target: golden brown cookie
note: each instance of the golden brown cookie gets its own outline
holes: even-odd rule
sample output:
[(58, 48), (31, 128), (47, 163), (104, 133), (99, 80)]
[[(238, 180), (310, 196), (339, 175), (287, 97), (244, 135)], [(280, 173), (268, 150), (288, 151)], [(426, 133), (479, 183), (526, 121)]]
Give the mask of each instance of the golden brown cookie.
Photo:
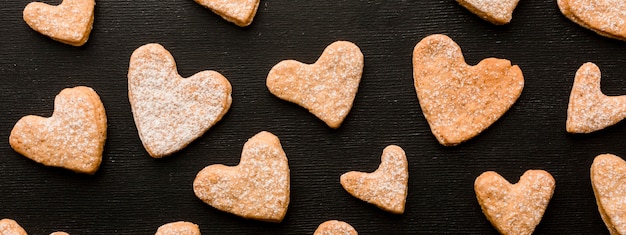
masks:
[(373, 173), (354, 172), (349, 172), (342, 175), (340, 179), (340, 183), (346, 191), (355, 197), (372, 204), (386, 211), (397, 214), (402, 214), (404, 211), (408, 188), (408, 163), (404, 150), (398, 146), (390, 145), (383, 150), (380, 167)]
[(4, 219), (0, 220), (0, 235), (27, 235), (27, 233), (16, 221), (9, 219)]
[(320, 224), (314, 233), (314, 235), (358, 235), (357, 231), (350, 225), (348, 223), (341, 221), (334, 220), (330, 220)]
[(570, 97), (567, 113), (566, 130), (571, 133), (588, 133), (600, 130), (617, 123), (626, 118), (626, 95), (618, 96), (607, 96), (602, 93), (600, 85), (601, 83), (601, 73), (599, 68), (594, 64), (589, 62), (582, 65), (576, 73), (575, 78)]
[(170, 223), (160, 226), (155, 234), (156, 235), (201, 235), (198, 225), (194, 224), (190, 222), (178, 221), (179, 222), (174, 222)]
[(235, 24), (239, 26), (243, 27), (247, 26), (251, 24), (255, 15), (257, 11), (260, 0), (193, 0), (197, 3), (211, 10), (222, 17), (226, 20)]
[(415, 46), (413, 53), (413, 68), (414, 84), (421, 108), (433, 134), (442, 145), (453, 146), (472, 138), (482, 132), (497, 120), (516, 102), (522, 91), (524, 84), (524, 78), (519, 67), (504, 59), (489, 58), (482, 60), (476, 67), (466, 64), (463, 55), (459, 46), (447, 36), (438, 34), (426, 37)]
[(485, 172), (478, 177), (475, 181), (474, 187), (477, 199), (486, 217), (501, 234), (520, 235), (526, 234), (530, 235), (541, 220), (544, 213), (553, 194), (555, 186), (555, 180), (548, 172), (541, 170), (527, 170), (521, 177), (518, 183), (512, 184), (495, 172), (491, 171)]
[(33, 2), (27, 5), (23, 12), (23, 19), (31, 28), (57, 41), (74, 46), (82, 46), (88, 40), (94, 19), (94, 14), (95, 0), (64, 0), (59, 6), (53, 6), (40, 2)]
[(16, 123), (10, 135), (9, 140), (11, 147), (17, 152), (35, 161), (47, 166), (60, 167), (81, 173), (94, 174), (99, 167), (102, 160), (102, 153), (106, 139), (107, 125), (105, 110), (100, 98), (94, 90), (88, 87), (79, 86), (62, 90), (56, 97), (54, 103), (54, 111), (51, 117), (47, 118), (29, 115), (22, 118)]
[(287, 158), (278, 138), (271, 133), (263, 131), (248, 140), (244, 145), (239, 165), (232, 167), (219, 164), (206, 167), (197, 174), (192, 187), (197, 197), (214, 208), (240, 216), (245, 218), (271, 222), (281, 222), (286, 213), (290, 198), (290, 173)]
[(345, 41), (337, 41), (328, 46), (317, 61), (313, 64), (304, 64), (294, 60), (288, 60), (282, 61), (273, 67), (267, 77), (266, 84), (270, 92), (281, 99), (298, 104), (308, 110), (332, 128), (338, 128), (350, 111), (359, 86), (364, 64), (363, 55), (360, 50), (355, 44)]
[(70, 235), (70, 234), (65, 232), (59, 231), (55, 232), (54, 232), (49, 235)]
[(626, 223), (622, 222), (626, 219), (626, 204), (623, 203), (626, 201), (626, 162), (619, 157), (611, 154), (603, 154), (597, 156), (594, 160), (590, 170), (591, 181), (599, 211), (604, 222), (612, 235), (626, 234)]
[(563, 15), (564, 15), (572, 21), (603, 36), (626, 41), (626, 13), (626, 4), (621, 0), (557, 0), (558, 5)]
[(496, 25), (501, 25), (509, 23), (511, 21), (513, 12), (517, 5), (520, 0), (457, 0), (458, 3), (483, 19), (492, 23)]
[(128, 94), (136, 126), (143, 144), (150, 156), (157, 158), (165, 157), (183, 148), (202, 135), (222, 118), (230, 108), (232, 88), (228, 80), (218, 72), (212, 71), (202, 71), (188, 78), (182, 78), (178, 73), (174, 59), (170, 53), (159, 44), (148, 44), (137, 48), (131, 56), (128, 75)]

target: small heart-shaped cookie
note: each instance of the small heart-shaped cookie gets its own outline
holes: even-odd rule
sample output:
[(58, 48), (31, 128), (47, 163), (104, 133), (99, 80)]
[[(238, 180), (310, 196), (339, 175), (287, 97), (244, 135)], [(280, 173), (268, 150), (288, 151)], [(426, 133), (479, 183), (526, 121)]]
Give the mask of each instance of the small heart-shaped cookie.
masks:
[(626, 13), (626, 4), (621, 0), (557, 0), (558, 5), (563, 15), (564, 15), (572, 21), (603, 36), (626, 41)]
[(539, 223), (544, 213), (553, 194), (555, 186), (555, 180), (548, 172), (541, 170), (527, 170), (521, 177), (518, 183), (512, 184), (495, 172), (491, 171), (485, 172), (476, 178), (474, 186), (477, 199), (486, 217), (501, 234), (531, 234)]
[(282, 61), (273, 67), (267, 77), (266, 84), (270, 92), (281, 99), (296, 103), (308, 110), (332, 128), (338, 128), (350, 111), (359, 86), (364, 64), (363, 55), (360, 50), (355, 44), (345, 41), (337, 41), (328, 46), (317, 61), (313, 64), (304, 64), (294, 60)]
[(239, 26), (243, 27), (247, 26), (251, 24), (255, 15), (257, 11), (260, 0), (193, 0), (197, 3), (211, 10), (215, 13), (219, 15), (226, 20), (235, 24)]
[(94, 14), (95, 0), (64, 0), (59, 6), (53, 6), (40, 2), (33, 2), (27, 5), (23, 12), (23, 19), (32, 29), (45, 35), (57, 41), (74, 46), (82, 46), (88, 39), (91, 31), (94, 18)]
[(349, 224), (345, 222), (341, 221), (334, 220), (330, 220), (323, 223), (318, 226), (313, 235), (358, 235), (357, 231)]
[(404, 211), (408, 188), (408, 164), (405, 153), (402, 148), (394, 145), (390, 145), (383, 150), (380, 164), (378, 169), (372, 173), (354, 172), (350, 172), (343, 174), (340, 178), (340, 183), (346, 191), (355, 197), (372, 204), (386, 211), (397, 214), (402, 214)]
[(174, 222), (170, 223), (160, 226), (155, 234), (156, 235), (201, 235), (198, 225), (189, 222), (179, 221), (178, 222)]
[(504, 59), (489, 58), (482, 60), (476, 67), (466, 64), (460, 48), (453, 40), (444, 35), (432, 35), (425, 38), (416, 45), (413, 52), (413, 68), (414, 84), (421, 108), (433, 134), (443, 146), (453, 146), (463, 142), (479, 134), (497, 120), (516, 102), (522, 91), (524, 84), (524, 78), (519, 67)]
[(9, 141), (12, 148), (17, 152), (37, 162), (47, 166), (62, 167), (77, 172), (91, 174), (96, 172), (102, 160), (102, 154), (106, 138), (107, 122), (104, 106), (96, 92), (90, 87), (79, 87), (63, 89), (56, 97), (54, 103), (54, 112), (50, 118), (29, 115), (22, 118), (16, 123), (10, 134)]
[(497, 25), (501, 25), (509, 23), (511, 21), (513, 12), (517, 5), (520, 0), (457, 0), (458, 3), (483, 19)]
[(231, 104), (232, 100), (231, 95), (232, 89), (228, 80), (219, 73), (214, 71), (202, 71), (184, 80), (178, 73), (174, 59), (170, 53), (159, 44), (147, 44), (135, 50), (131, 57), (128, 75), (128, 94), (134, 118), (140, 137), (147, 152), (154, 158), (159, 158), (167, 156), (185, 147), (194, 140), (202, 135), (225, 115)]
[(611, 154), (603, 154), (596, 157), (593, 162), (590, 171), (591, 181), (599, 211), (604, 222), (612, 235), (626, 234), (626, 223), (622, 222), (626, 219), (626, 204), (623, 202), (626, 201), (626, 162), (619, 157)]
[(286, 213), (290, 198), (290, 175), (287, 157), (283, 150), (279, 140), (275, 135), (265, 131), (259, 133), (247, 141), (243, 148), (239, 165), (233, 167), (225, 166), (220, 164), (208, 166), (199, 172), (194, 180), (193, 187), (196, 196), (206, 203), (217, 209), (237, 215), (245, 218), (271, 222), (281, 222)]
[(0, 220), (0, 234), (5, 235), (27, 235), (27, 233), (16, 221), (9, 219), (4, 219)]
[(566, 126), (566, 130), (571, 133), (588, 133), (603, 129), (607, 127), (615, 124), (626, 118), (626, 95), (609, 97), (603, 94), (600, 87), (601, 81), (601, 73), (599, 68), (594, 64), (589, 62), (582, 65), (577, 71), (572, 89), (568, 106)]

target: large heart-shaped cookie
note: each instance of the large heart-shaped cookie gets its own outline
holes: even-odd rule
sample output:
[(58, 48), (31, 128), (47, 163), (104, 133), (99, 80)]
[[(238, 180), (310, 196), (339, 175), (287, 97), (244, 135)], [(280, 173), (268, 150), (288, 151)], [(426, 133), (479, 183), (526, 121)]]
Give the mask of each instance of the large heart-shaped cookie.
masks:
[(600, 35), (626, 41), (626, 13), (626, 3), (622, 0), (557, 0), (557, 2), (561, 12), (572, 21), (588, 29), (592, 30)]
[(60, 42), (75, 46), (82, 46), (88, 39), (91, 31), (94, 18), (94, 14), (95, 0), (64, 0), (59, 6), (53, 6), (39, 2), (33, 2), (27, 5), (23, 12), (23, 20), (33, 29)]
[(0, 234), (5, 235), (27, 235), (27, 233), (16, 221), (9, 219), (4, 219), (0, 220)]
[(198, 198), (217, 209), (246, 218), (272, 222), (280, 222), (285, 216), (290, 199), (290, 177), (288, 161), (279, 140), (275, 135), (264, 131), (249, 139), (244, 145), (239, 165), (232, 167), (219, 164), (206, 167), (198, 173), (193, 183), (194, 192)]
[(457, 0), (458, 3), (483, 19), (497, 25), (500, 25), (509, 23), (512, 17), (513, 12), (517, 5), (520, 0)]
[(414, 84), (421, 108), (433, 134), (442, 145), (449, 146), (456, 145), (479, 134), (497, 120), (514, 104), (521, 93), (524, 85), (524, 78), (519, 67), (504, 59), (489, 58), (482, 60), (476, 67), (466, 64), (460, 48), (453, 40), (444, 35), (432, 35), (425, 38), (416, 45), (413, 52), (413, 68)]
[(356, 172), (350, 172), (343, 174), (340, 178), (340, 182), (346, 191), (355, 197), (367, 202), (375, 205), (382, 209), (392, 213), (401, 214), (404, 212), (408, 188), (408, 164), (405, 153), (399, 146), (391, 145), (383, 150), (381, 159), (381, 163), (376, 171), (372, 173)]
[(247, 26), (251, 24), (255, 15), (257, 11), (260, 0), (193, 0), (197, 3), (211, 10), (215, 13), (219, 15), (226, 20), (235, 24), (239, 26), (243, 27)]
[(626, 118), (626, 95), (609, 97), (603, 94), (601, 90), (601, 73), (599, 68), (594, 64), (589, 62), (582, 65), (576, 73), (574, 83), (571, 92), (567, 113), (566, 130), (571, 133), (588, 133), (606, 128), (617, 123)]
[(62, 167), (77, 172), (91, 174), (96, 172), (102, 160), (102, 154), (106, 138), (107, 122), (104, 106), (95, 91), (87, 87), (76, 87), (62, 90), (56, 97), (54, 103), (54, 112), (50, 118), (29, 115), (22, 118), (16, 123), (10, 134), (9, 141), (12, 148), (17, 152), (35, 161), (47, 166)]
[(356, 230), (349, 224), (345, 222), (341, 221), (333, 220), (329, 220), (319, 225), (317, 229), (315, 231), (313, 235), (356, 235), (358, 234)]
[(602, 154), (595, 158), (590, 170), (591, 181), (599, 211), (604, 222), (612, 235), (626, 234), (626, 223), (622, 222), (626, 219), (626, 189), (626, 162), (619, 157), (611, 154)]
[(518, 183), (512, 184), (495, 172), (491, 171), (485, 172), (478, 177), (475, 181), (474, 187), (477, 199), (486, 217), (501, 234), (531, 234), (539, 223), (544, 213), (553, 194), (555, 186), (555, 180), (548, 172), (541, 170), (527, 170), (521, 177)]
[(293, 60), (282, 61), (273, 67), (267, 77), (266, 84), (270, 92), (280, 98), (300, 105), (308, 110), (332, 128), (338, 128), (350, 111), (359, 86), (364, 64), (363, 55), (360, 50), (355, 44), (345, 41), (337, 41), (328, 46), (317, 61), (310, 65)]
[(231, 94), (232, 88), (228, 80), (219, 73), (214, 71), (202, 71), (184, 80), (178, 73), (174, 59), (170, 53), (159, 44), (147, 44), (135, 50), (130, 59), (128, 78), (129, 99), (137, 128), (141, 139), (146, 150), (152, 157), (159, 158), (169, 155), (183, 148), (203, 134), (226, 114), (232, 102)]

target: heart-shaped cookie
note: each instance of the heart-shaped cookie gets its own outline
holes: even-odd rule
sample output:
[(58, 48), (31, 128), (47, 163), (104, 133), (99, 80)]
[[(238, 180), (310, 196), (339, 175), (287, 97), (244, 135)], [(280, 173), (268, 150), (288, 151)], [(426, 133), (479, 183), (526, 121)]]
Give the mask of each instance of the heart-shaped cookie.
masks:
[(390, 145), (383, 150), (380, 164), (378, 169), (372, 173), (354, 172), (350, 172), (343, 174), (340, 178), (340, 183), (346, 191), (355, 197), (372, 204), (384, 210), (392, 213), (401, 214), (404, 212), (408, 188), (408, 163), (405, 153), (402, 148), (394, 145)]
[(511, 21), (513, 12), (517, 5), (520, 0), (457, 0), (458, 3), (483, 19), (497, 25), (501, 25), (509, 23)]
[(590, 171), (591, 181), (599, 211), (604, 222), (612, 235), (626, 234), (626, 223), (622, 222), (626, 219), (626, 204), (623, 203), (626, 201), (626, 162), (619, 157), (611, 154), (603, 154), (596, 157), (593, 162)]
[(91, 174), (96, 172), (102, 160), (102, 154), (106, 138), (107, 122), (104, 106), (95, 91), (90, 88), (79, 86), (79, 87), (63, 89), (56, 97), (54, 103), (54, 112), (50, 118), (29, 115), (22, 118), (16, 123), (10, 134), (9, 141), (12, 148), (17, 152), (35, 161), (47, 166), (62, 167), (77, 172)]
[(179, 222), (174, 222), (170, 223), (160, 226), (155, 234), (156, 235), (201, 235), (198, 225), (194, 224), (190, 222), (178, 221)]
[(193, 188), (196, 196), (206, 203), (217, 209), (237, 215), (245, 218), (271, 222), (281, 222), (286, 213), (290, 198), (290, 175), (287, 157), (283, 150), (279, 140), (275, 135), (264, 131), (249, 139), (244, 145), (239, 165), (232, 167), (219, 164), (206, 167), (198, 173), (193, 183)]
[(571, 93), (567, 113), (566, 130), (571, 133), (588, 133), (606, 128), (617, 123), (626, 118), (626, 95), (609, 97), (603, 94), (601, 90), (601, 73), (599, 68), (594, 64), (589, 62), (582, 65), (577, 71)]
[(313, 235), (356, 235), (358, 234), (356, 230), (349, 224), (345, 222), (341, 221), (334, 220), (330, 220), (323, 223), (318, 226)]
[(280, 98), (300, 105), (308, 110), (332, 128), (338, 128), (350, 111), (359, 86), (364, 64), (363, 55), (360, 50), (355, 44), (345, 41), (337, 41), (328, 46), (317, 61), (313, 64), (304, 64), (294, 60), (282, 61), (273, 67), (267, 77), (266, 84), (270, 92)]
[(239, 26), (243, 27), (247, 26), (251, 24), (255, 15), (257, 11), (260, 0), (193, 0), (197, 3), (211, 10), (215, 13), (219, 15), (226, 20), (235, 24)]
[(485, 172), (476, 178), (474, 186), (477, 199), (486, 217), (501, 234), (531, 234), (539, 223), (544, 213), (553, 194), (555, 186), (555, 180), (548, 172), (541, 170), (527, 170), (521, 177), (518, 183), (512, 184), (495, 172), (491, 171)]
[(519, 67), (504, 59), (489, 58), (482, 60), (476, 67), (466, 64), (463, 55), (459, 46), (447, 36), (438, 34), (426, 37), (415, 46), (413, 53), (413, 68), (414, 84), (421, 108), (433, 134), (442, 145), (451, 146), (461, 143), (479, 134), (497, 120), (516, 102), (522, 91), (524, 84), (524, 78)]
[(603, 36), (626, 41), (626, 13), (626, 5), (624, 1), (620, 0), (557, 0), (557, 2), (561, 12), (572, 21)]
[(74, 46), (82, 46), (88, 39), (91, 31), (94, 18), (94, 14), (95, 0), (64, 0), (59, 6), (53, 6), (40, 2), (33, 2), (27, 5), (23, 12), (23, 19), (31, 28), (57, 41)]
[(159, 158), (167, 156), (183, 148), (203, 134), (226, 114), (232, 102), (231, 94), (232, 88), (228, 80), (219, 73), (214, 71), (202, 71), (184, 80), (178, 73), (174, 59), (170, 53), (159, 44), (148, 44), (137, 48), (131, 56), (128, 75), (128, 82), (129, 98), (134, 118), (140, 137), (147, 152), (154, 158)]
[(9, 219), (4, 219), (0, 220), (0, 234), (7, 235), (27, 235), (27, 233), (16, 221)]

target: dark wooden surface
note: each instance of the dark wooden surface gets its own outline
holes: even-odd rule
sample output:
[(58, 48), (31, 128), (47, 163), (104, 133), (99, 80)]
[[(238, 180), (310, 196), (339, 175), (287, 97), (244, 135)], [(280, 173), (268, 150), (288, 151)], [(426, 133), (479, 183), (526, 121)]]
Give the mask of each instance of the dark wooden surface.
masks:
[[(575, 72), (584, 62), (591, 61), (599, 65), (603, 73), (603, 92), (612, 95), (626, 94), (626, 42), (604, 38), (569, 21), (560, 13), (555, 1), (520, 1), (510, 25), (494, 26), (478, 18), (452, 0), (386, 1), (347, 0), (319, 1), (302, 0), (262, 1), (252, 25), (246, 28), (237, 27), (190, 0), (97, 0), (94, 27), (87, 45), (78, 48), (58, 43), (30, 29), (22, 20), (22, 11), (28, 0), (0, 1), (0, 140), (0, 218), (15, 218), (30, 234), (48, 234), (59, 229), (74, 234), (153, 234), (159, 225), (178, 220), (190, 221), (199, 225), (203, 234), (311, 234), (322, 221), (337, 219), (350, 223), (362, 234), (497, 234), (481, 212), (473, 190), (474, 179), (484, 171), (495, 170), (514, 183), (527, 169), (545, 169), (556, 178), (556, 192), (535, 234), (608, 234), (598, 212), (589, 178), (589, 167), (596, 154), (609, 153), (625, 156), (626, 125), (622, 123), (594, 134), (570, 135), (565, 132), (566, 108)], [(487, 57), (505, 58), (520, 66), (526, 79), (522, 96), (503, 117), (478, 137), (456, 147), (443, 147), (436, 142), (421, 112), (413, 86), (411, 55), (413, 47), (423, 38), (434, 33), (447, 34), (461, 46), (468, 63), (475, 64)], [(134, 124), (127, 95), (127, 72), (130, 55), (137, 47), (150, 42), (162, 43), (175, 57), (180, 74), (186, 77), (203, 70), (217, 70), (229, 79), (233, 87), (233, 104), (224, 119), (185, 149), (165, 159), (156, 160), (149, 157), (142, 146)], [(108, 137), (101, 167), (94, 176), (87, 176), (60, 169), (45, 167), (15, 153), (8, 144), (8, 136), (17, 119), (29, 114), (51, 116), (54, 96), (65, 87), (90, 86), (101, 96), (108, 116)], [(244, 141), (263, 129), (279, 136), (289, 160), (291, 172), (291, 202), (283, 223), (275, 224), (247, 220), (216, 210), (197, 199), (192, 191), (192, 182), (197, 172), (209, 164), (237, 165)], [(299, 106), (277, 99), (266, 90), (265, 78), (272, 66), (284, 59), (294, 59), (308, 63), (314, 62), (326, 46), (337, 40), (350, 40), (360, 47), (365, 57), (365, 69), (353, 108), (340, 128), (334, 131)], [(350, 196), (339, 185), (339, 175), (350, 170), (373, 171), (378, 166), (382, 149), (389, 144), (397, 144), (406, 150), (410, 169), (409, 190), (405, 214), (392, 215)], [(49, 0), (52, 5), (61, 0)]]

